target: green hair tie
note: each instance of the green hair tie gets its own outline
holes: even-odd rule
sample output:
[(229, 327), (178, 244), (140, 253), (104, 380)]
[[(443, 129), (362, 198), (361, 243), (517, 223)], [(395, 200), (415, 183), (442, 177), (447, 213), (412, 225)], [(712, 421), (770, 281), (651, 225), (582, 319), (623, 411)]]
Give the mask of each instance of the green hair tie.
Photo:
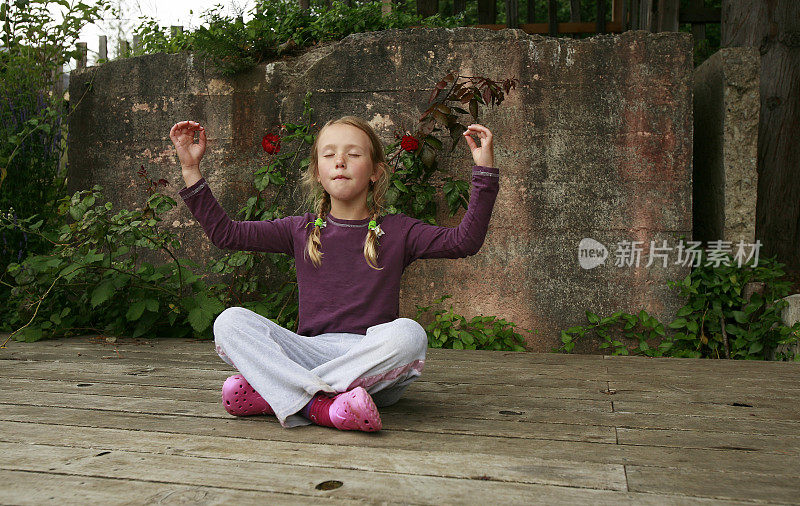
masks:
[(369, 223), (369, 227), (368, 225), (369, 230), (374, 230), (376, 234), (377, 238), (383, 235), (384, 233), (380, 227), (375, 220), (371, 220)]
[(326, 224), (322, 219), (318, 217), (315, 221), (314, 224), (319, 227), (322, 228), (323, 228), (327, 225)]

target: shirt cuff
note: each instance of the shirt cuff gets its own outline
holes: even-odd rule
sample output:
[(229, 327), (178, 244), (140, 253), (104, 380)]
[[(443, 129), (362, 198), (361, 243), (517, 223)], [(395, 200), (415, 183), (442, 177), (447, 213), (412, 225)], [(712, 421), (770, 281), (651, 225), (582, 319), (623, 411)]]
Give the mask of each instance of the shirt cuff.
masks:
[(499, 177), (499, 168), (490, 167), (475, 165), (474, 164), (472, 174), (475, 175), (485, 175), (490, 176)]
[(179, 196), (184, 200), (198, 193), (203, 188), (207, 186), (206, 181), (204, 177), (203, 177), (190, 187), (186, 187), (182, 189), (178, 192)]

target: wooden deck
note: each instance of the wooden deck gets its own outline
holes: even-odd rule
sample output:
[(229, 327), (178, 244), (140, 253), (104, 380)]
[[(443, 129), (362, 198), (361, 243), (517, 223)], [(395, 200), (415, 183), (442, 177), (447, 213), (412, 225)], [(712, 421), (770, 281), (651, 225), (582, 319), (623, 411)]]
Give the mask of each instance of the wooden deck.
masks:
[(272, 416), (232, 417), (221, 406), (220, 385), (234, 370), (217, 356), (210, 341), (121, 339), (112, 344), (99, 337), (87, 336), (26, 344), (11, 341), (0, 352), (0, 374), (4, 382), (0, 402), (0, 504), (140, 504), (153, 503), (252, 504), (265, 501), (294, 504), (323, 503), (482, 504), (578, 503), (605, 504), (800, 503), (800, 365), (796, 363), (598, 356), (429, 349), (425, 370), (398, 404), (381, 409), (384, 429), (373, 434), (313, 426), (283, 429)]

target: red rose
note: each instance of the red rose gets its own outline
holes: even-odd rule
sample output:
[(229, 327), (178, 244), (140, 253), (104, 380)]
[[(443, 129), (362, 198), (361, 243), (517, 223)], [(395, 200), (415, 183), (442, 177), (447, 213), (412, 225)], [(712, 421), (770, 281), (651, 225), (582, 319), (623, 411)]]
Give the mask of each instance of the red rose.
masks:
[(276, 153), (280, 151), (280, 136), (273, 134), (266, 134), (262, 140), (262, 146), (265, 151), (270, 154)]
[(406, 151), (412, 152), (416, 150), (419, 145), (419, 141), (411, 135), (403, 135), (401, 143), (401, 148)]

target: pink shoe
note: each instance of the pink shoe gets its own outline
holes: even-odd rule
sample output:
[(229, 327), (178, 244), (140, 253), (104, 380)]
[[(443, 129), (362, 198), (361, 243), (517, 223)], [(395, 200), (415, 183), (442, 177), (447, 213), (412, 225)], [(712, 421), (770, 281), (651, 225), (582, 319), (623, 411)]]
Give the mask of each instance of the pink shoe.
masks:
[(222, 387), (222, 400), (224, 408), (231, 414), (237, 416), (241, 416), (267, 414), (274, 414), (274, 412), (267, 402), (260, 396), (241, 374), (237, 374), (227, 378)]
[(336, 395), (330, 407), (330, 420), (337, 429), (344, 430), (378, 431), (383, 427), (379, 412), (370, 395), (363, 387), (359, 386), (349, 391)]

